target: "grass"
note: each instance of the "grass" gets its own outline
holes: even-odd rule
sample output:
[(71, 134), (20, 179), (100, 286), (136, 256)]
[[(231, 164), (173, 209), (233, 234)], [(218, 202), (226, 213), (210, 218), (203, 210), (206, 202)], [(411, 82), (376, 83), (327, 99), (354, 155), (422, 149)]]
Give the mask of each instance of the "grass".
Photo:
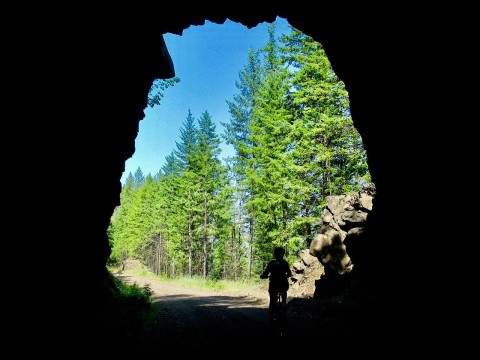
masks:
[[(139, 276), (152, 279), (165, 281), (173, 284), (190, 288), (210, 290), (211, 291), (236, 291), (249, 290), (259, 284), (259, 280), (241, 281), (206, 279), (200, 276), (196, 276), (190, 277), (186, 276), (182, 276), (174, 278), (169, 278), (163, 275), (156, 275), (145, 267), (143, 266), (137, 266), (137, 267), (123, 271), (122, 274)], [(109, 271), (113, 273), (120, 271), (114, 268), (109, 268)]]
[(101, 323), (102, 323), (104, 333), (108, 334), (118, 341), (132, 341), (143, 334), (154, 325), (157, 316), (155, 307), (153, 301), (153, 293), (149, 286), (140, 286), (136, 284), (126, 284), (117, 279), (110, 270), (110, 287), (106, 293), (104, 300)]
[(192, 278), (184, 276), (173, 279), (156, 275), (143, 266), (137, 266), (121, 272), (119, 268), (112, 267), (108, 267), (110, 278), (111, 288), (106, 297), (103, 312), (103, 317), (104, 331), (110, 335), (118, 344), (127, 343), (143, 343), (154, 326), (158, 316), (156, 308), (153, 299), (153, 293), (148, 285), (140, 286), (137, 283), (131, 284), (123, 282), (117, 278), (116, 274), (140, 276), (146, 278), (160, 280), (184, 287), (214, 291), (243, 291), (251, 289), (259, 283), (257, 282), (235, 281), (206, 279), (197, 276)]
[(178, 285), (193, 288), (197, 288), (210, 290), (217, 291), (229, 291), (248, 290), (257, 283), (252, 282), (242, 281), (218, 280), (206, 279), (197, 276), (191, 277), (184, 276), (169, 280), (167, 280)]

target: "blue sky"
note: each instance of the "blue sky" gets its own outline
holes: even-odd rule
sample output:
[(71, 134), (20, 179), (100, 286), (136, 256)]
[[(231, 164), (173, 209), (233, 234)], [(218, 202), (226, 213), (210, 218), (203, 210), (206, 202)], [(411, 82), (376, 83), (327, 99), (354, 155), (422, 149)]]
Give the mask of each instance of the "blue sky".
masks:
[[(139, 130), (135, 143), (136, 150), (132, 157), (125, 162), (125, 170), (121, 179), (123, 184), (130, 171), (133, 175), (139, 166), (146, 177), (150, 173), (153, 177), (161, 169), (167, 156), (176, 148), (176, 142), (180, 141), (180, 129), (190, 109), (194, 117), (198, 118), (206, 109), (216, 124), (217, 134), (222, 134), (224, 130), (220, 123), (230, 121), (226, 100), (232, 100), (234, 94), (238, 93), (235, 83), (241, 70), (246, 63), (249, 48), (259, 49), (264, 47), (268, 40), (267, 23), (261, 23), (257, 27), (250, 29), (240, 24), (227, 20), (223, 25), (207, 22), (200, 26), (191, 26), (180, 35), (164, 33), (164, 39), (174, 64), (176, 75), (182, 81), (165, 90), (161, 105), (151, 108), (147, 107), (144, 111), (145, 117), (139, 122)], [(288, 21), (277, 17), (277, 34), (288, 31)], [(222, 143), (221, 159), (233, 155), (232, 148)]]

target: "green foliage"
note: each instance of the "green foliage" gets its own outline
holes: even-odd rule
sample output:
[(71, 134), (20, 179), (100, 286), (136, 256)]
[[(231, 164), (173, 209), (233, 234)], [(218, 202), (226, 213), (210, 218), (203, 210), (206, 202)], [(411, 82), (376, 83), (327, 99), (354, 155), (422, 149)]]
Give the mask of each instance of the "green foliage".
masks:
[(104, 327), (104, 332), (109, 336), (113, 337), (120, 342), (136, 340), (152, 329), (153, 325), (157, 318), (157, 312), (153, 302), (153, 293), (148, 285), (141, 287), (136, 284), (127, 284), (118, 280), (110, 273), (109, 275), (112, 282), (109, 293), (106, 297), (104, 306), (100, 316), (102, 316), (101, 323)]
[(164, 95), (163, 91), (181, 81), (178, 77), (174, 77), (170, 79), (156, 79), (153, 83), (148, 94), (147, 103), (149, 107), (153, 107), (156, 105), (160, 105)]
[(230, 280), (224, 280), (206, 279), (201, 276), (197, 276), (189, 277), (184, 276), (173, 279), (166, 280), (175, 284), (191, 288), (224, 291), (237, 291), (248, 290), (258, 282), (257, 278), (253, 281), (244, 281), (240, 280), (236, 281)]
[[(336, 76), (322, 46), (294, 28), (286, 35), (277, 38), (275, 24), (267, 26), (268, 42), (261, 50), (250, 49), (235, 85), (238, 91), (231, 101), (227, 100), (230, 117), (229, 121), (220, 121), (226, 132), (219, 137), (212, 117), (206, 109), (197, 119), (188, 108), (186, 118), (180, 130), (180, 138), (156, 177), (145, 176), (139, 167), (133, 176), (130, 172), (120, 194), (121, 205), (115, 209), (107, 232), (112, 250), (109, 262), (119, 264), (129, 258), (141, 259), (157, 276), (173, 279), (187, 278), (195, 282), (204, 281), (206, 286), (222, 288), (227, 280), (250, 282), (271, 258), (274, 246), (286, 247), (289, 262), (312, 240), (315, 229), (322, 221), (322, 214), (328, 196), (348, 193), (371, 181), (366, 156), (361, 137), (353, 126), (348, 95), (344, 83)], [(178, 78), (153, 83), (149, 98), (149, 106), (159, 105), (165, 89), (177, 83)], [(235, 153), (225, 166), (219, 159), (221, 139), (233, 146)]]
[(138, 167), (134, 175), (134, 184), (135, 188), (137, 188), (144, 184), (146, 180), (145, 176), (142, 171), (140, 167)]
[(197, 138), (197, 129), (195, 123), (195, 119), (189, 108), (186, 119), (180, 131), (180, 142), (176, 142), (176, 148), (174, 152), (180, 171), (187, 171), (189, 168), (191, 160), (196, 148)]

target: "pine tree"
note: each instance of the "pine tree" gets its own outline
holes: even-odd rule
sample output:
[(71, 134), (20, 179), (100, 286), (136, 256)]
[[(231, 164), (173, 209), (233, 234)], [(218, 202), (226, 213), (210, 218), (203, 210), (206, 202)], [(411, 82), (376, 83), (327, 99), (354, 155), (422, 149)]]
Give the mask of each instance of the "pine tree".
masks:
[(140, 167), (138, 167), (134, 175), (134, 187), (137, 188), (138, 188), (144, 184), (146, 179)]
[(233, 101), (226, 101), (229, 107), (230, 119), (230, 123), (222, 123), (226, 128), (225, 137), (226, 143), (234, 145), (235, 155), (233, 162), (234, 177), (233, 182), (236, 186), (237, 198), (238, 200), (236, 206), (237, 212), (233, 214), (236, 220), (234, 232), (241, 238), (247, 238), (249, 245), (249, 255), (247, 275), (250, 279), (254, 236), (254, 222), (252, 213), (245, 213), (244, 206), (253, 196), (252, 188), (246, 179), (250, 159), (253, 155), (252, 149), (253, 145), (250, 139), (251, 132), (250, 125), (253, 120), (253, 111), (255, 107), (257, 96), (263, 77), (263, 70), (261, 64), (259, 52), (250, 48), (247, 63), (239, 73), (239, 77), (235, 84), (239, 92), (238, 94), (234, 95)]
[(199, 177), (199, 186), (201, 197), (202, 220), (197, 229), (202, 242), (202, 264), (203, 276), (206, 277), (209, 273), (209, 267), (211, 252), (211, 245), (213, 242), (213, 236), (215, 232), (215, 220), (214, 215), (215, 201), (222, 188), (226, 183), (225, 170), (218, 157), (221, 151), (220, 146), (220, 139), (216, 132), (216, 127), (208, 111), (204, 111), (200, 117), (198, 122), (197, 141), (197, 146), (194, 159), (195, 171)]
[(176, 156), (174, 151), (173, 151), (168, 155), (166, 156), (164, 165), (162, 167), (160, 173), (160, 177), (163, 175), (167, 176), (172, 175), (179, 175), (180, 173), (181, 165), (179, 160)]
[(120, 196), (120, 205), (117, 207), (112, 215), (110, 223), (107, 231), (111, 248), (110, 261), (117, 262), (123, 262), (129, 258), (133, 254), (135, 249), (128, 240), (128, 235), (130, 231), (128, 219), (130, 218), (130, 214), (135, 202), (136, 192), (133, 175), (130, 173), (126, 180), (126, 182), (122, 189)]
[(195, 149), (196, 141), (196, 132), (195, 119), (191, 112), (189, 108), (186, 119), (183, 123), (180, 132), (180, 142), (176, 142), (176, 148), (174, 152), (179, 164), (180, 171), (188, 170), (189, 166), (190, 158)]
[(253, 143), (249, 160), (247, 178), (247, 184), (253, 195), (249, 199), (247, 207), (254, 217), (255, 221), (255, 239), (254, 243), (256, 254), (252, 254), (260, 261), (270, 259), (272, 246), (277, 245), (286, 247), (289, 238), (288, 226), (292, 202), (288, 159), (286, 155), (290, 140), (289, 135), (292, 119), (291, 100), (289, 96), (288, 70), (281, 64), (275, 31), (275, 24), (271, 23), (267, 28), (269, 35), (269, 40), (265, 47), (261, 50), (264, 56), (264, 75), (261, 86), (257, 92), (250, 126), (251, 134), (249, 140)]
[[(160, 223), (159, 226), (161, 236), (165, 239), (165, 252), (162, 260), (164, 265), (165, 273), (173, 277), (177, 274), (183, 274), (184, 270), (190, 274), (188, 265), (191, 239), (189, 238), (187, 230), (192, 225), (191, 218), (191, 210), (189, 204), (188, 194), (186, 191), (185, 176), (178, 171), (178, 166), (173, 166), (174, 171), (166, 171), (160, 178), (158, 210)], [(169, 158), (174, 158), (173, 152)]]
[[(350, 114), (348, 94), (343, 83), (336, 75), (321, 44), (317, 43), (310, 37), (293, 28), (292, 32), (281, 39), (285, 46), (283, 53), (284, 58), (288, 65), (296, 69), (292, 81), (294, 103), (297, 109), (297, 118), (301, 120), (297, 122), (296, 152), (303, 154), (307, 153), (312, 160), (319, 163), (321, 172), (317, 174), (317, 186), (321, 187), (321, 196), (345, 193), (359, 189), (362, 181), (369, 178), (365, 152), (363, 148), (360, 136), (354, 127)], [(303, 137), (306, 133), (311, 134), (312, 144), (306, 144)]]
[(131, 173), (133, 172), (129, 172), (129, 173), (126, 179), (125, 178), (125, 182), (123, 186), (123, 187), (128, 186), (126, 185), (130, 183), (133, 188), (135, 181), (133, 174)]
[[(276, 68), (273, 68), (274, 55), (268, 53), (269, 65), (270, 72), (266, 77), (258, 94), (257, 104), (254, 110), (254, 120), (251, 125), (251, 139), (254, 144), (252, 151), (254, 155), (251, 160), (249, 179), (255, 190), (255, 197), (251, 199), (248, 205), (255, 213), (257, 235), (259, 240), (256, 245), (258, 250), (262, 253), (267, 252), (271, 257), (271, 246), (281, 246), (286, 247), (289, 236), (287, 228), (292, 200), (290, 167), (286, 154), (290, 141), (289, 137), (292, 117), (289, 98), (285, 96), (289, 89), (287, 70), (276, 61)], [(267, 49), (275, 49), (275, 46), (268, 46)]]
[(240, 93), (234, 95), (233, 101), (227, 101), (231, 120), (227, 123), (221, 122), (225, 129), (224, 138), (227, 144), (233, 145), (236, 154), (235, 159), (238, 167), (237, 171), (241, 176), (242, 170), (245, 166), (245, 159), (247, 156), (246, 150), (251, 149), (251, 144), (248, 138), (250, 134), (249, 126), (252, 120), (252, 112), (255, 105), (256, 95), (261, 84), (262, 78), (262, 70), (258, 51), (257, 52), (250, 48), (247, 63), (239, 73), (239, 78), (234, 84)]
[(199, 185), (198, 175), (195, 170), (194, 158), (197, 150), (197, 129), (195, 125), (195, 119), (189, 108), (186, 119), (180, 131), (180, 142), (176, 142), (176, 148), (174, 151), (178, 176), (174, 177), (176, 193), (171, 195), (175, 196), (172, 200), (178, 210), (176, 214), (175, 224), (178, 228), (178, 232), (181, 243), (187, 254), (188, 260), (188, 272), (189, 276), (193, 276), (194, 272), (194, 259), (196, 244), (195, 232), (197, 227), (197, 218), (200, 211), (199, 206)]

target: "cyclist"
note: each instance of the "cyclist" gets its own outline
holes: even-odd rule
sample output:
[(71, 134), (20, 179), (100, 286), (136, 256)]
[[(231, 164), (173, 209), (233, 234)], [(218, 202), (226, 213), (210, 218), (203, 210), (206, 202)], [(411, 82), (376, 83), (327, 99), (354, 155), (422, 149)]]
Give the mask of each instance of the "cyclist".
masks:
[(277, 292), (281, 292), (282, 300), (283, 304), (286, 304), (287, 292), (289, 288), (289, 284), (288, 280), (292, 275), (288, 262), (284, 259), (285, 249), (281, 247), (276, 247), (274, 250), (274, 259), (270, 260), (266, 267), (260, 276), (263, 279), (270, 278), (269, 283), (269, 314), (271, 320), (273, 314), (276, 302), (276, 296)]

